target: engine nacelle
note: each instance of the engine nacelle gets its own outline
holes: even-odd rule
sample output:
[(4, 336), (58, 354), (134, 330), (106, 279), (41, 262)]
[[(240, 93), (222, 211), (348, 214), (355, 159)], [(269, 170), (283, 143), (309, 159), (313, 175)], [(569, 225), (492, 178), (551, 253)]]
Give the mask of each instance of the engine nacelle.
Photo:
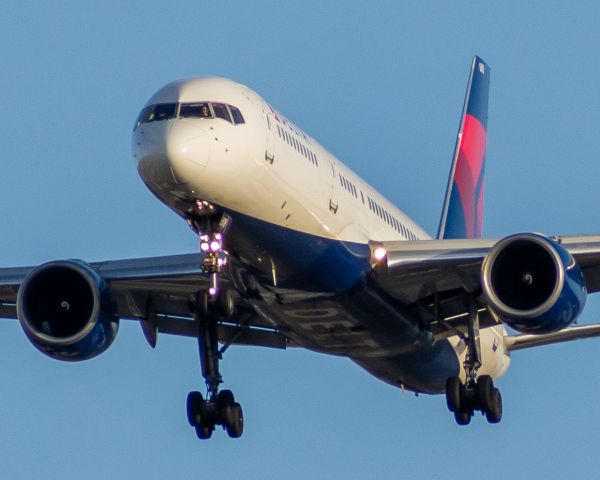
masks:
[(489, 252), (482, 265), (482, 287), (489, 304), (507, 325), (523, 333), (550, 333), (564, 328), (572, 323), (578, 318), (584, 307), (587, 295), (584, 276), (569, 251), (551, 239), (542, 235), (529, 233), (510, 236), (498, 242)]
[(17, 299), (17, 314), (22, 327), (29, 339), (36, 348), (52, 358), (68, 361), (76, 361), (89, 359), (98, 355), (107, 349), (112, 343), (118, 330), (118, 318), (115, 314), (108, 296), (108, 289), (105, 281), (86, 263), (71, 260), (50, 262), (35, 268), (25, 279), (19, 289)]

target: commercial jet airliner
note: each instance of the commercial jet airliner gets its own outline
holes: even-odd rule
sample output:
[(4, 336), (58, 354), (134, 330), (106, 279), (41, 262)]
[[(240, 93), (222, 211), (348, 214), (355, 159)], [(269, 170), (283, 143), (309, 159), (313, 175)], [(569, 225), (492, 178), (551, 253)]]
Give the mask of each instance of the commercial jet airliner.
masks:
[(600, 290), (600, 236), (548, 236), (537, 233), (519, 233), (500, 239), (482, 240), (484, 177), (490, 68), (480, 57), (473, 58), (438, 234), (434, 239), (370, 185), (251, 89), (225, 78), (204, 77), (179, 80), (162, 87), (148, 100), (134, 125), (132, 143), (134, 161), (140, 176), (150, 191), (187, 223), (199, 240), (199, 252), (181, 255), (88, 263), (77, 260), (52, 261), (39, 266), (0, 269), (0, 317), (17, 318), (33, 346), (52, 358), (69, 361), (85, 360), (104, 352), (115, 339), (120, 319), (138, 321), (149, 344), (154, 348), (159, 332), (197, 338), (206, 392), (192, 391), (187, 398), (187, 418), (199, 438), (208, 439), (219, 426), (233, 439), (243, 435), (243, 410), (231, 391), (221, 388), (220, 358), (232, 344), (280, 348), (301, 347), (325, 354), (345, 356), (384, 382), (416, 393), (443, 394), (457, 424), (468, 425), (475, 412), (481, 412), (491, 424), (502, 420), (502, 397), (493, 382), (507, 371), (513, 350), (600, 335), (600, 325), (572, 326), (583, 310), (587, 294)]

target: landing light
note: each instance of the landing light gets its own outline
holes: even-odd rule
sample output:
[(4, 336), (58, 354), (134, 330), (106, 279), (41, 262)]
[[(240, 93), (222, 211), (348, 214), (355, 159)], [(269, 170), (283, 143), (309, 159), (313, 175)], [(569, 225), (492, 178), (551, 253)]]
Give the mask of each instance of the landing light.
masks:
[(384, 247), (379, 247), (374, 250), (373, 255), (376, 261), (380, 261), (384, 259), (387, 253)]
[(212, 241), (210, 245), (210, 249), (214, 252), (216, 252), (220, 250), (220, 243), (217, 241)]
[(203, 252), (207, 252), (209, 250), (209, 246), (208, 242), (201, 242), (201, 243), (200, 247)]

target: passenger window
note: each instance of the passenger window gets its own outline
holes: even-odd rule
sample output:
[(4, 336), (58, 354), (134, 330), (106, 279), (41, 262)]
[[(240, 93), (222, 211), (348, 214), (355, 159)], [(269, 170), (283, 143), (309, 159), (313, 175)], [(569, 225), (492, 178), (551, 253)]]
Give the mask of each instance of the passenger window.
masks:
[(210, 110), (209, 105), (206, 101), (202, 103), (191, 103), (181, 104), (180, 108), (179, 117), (184, 118), (213, 118), (212, 112)]
[(230, 123), (233, 123), (232, 119), (227, 106), (226, 104), (213, 103), (212, 106), (216, 117), (225, 120)]
[(234, 122), (236, 125), (245, 123), (244, 119), (239, 109), (233, 106), (229, 106), (229, 108), (233, 117)]

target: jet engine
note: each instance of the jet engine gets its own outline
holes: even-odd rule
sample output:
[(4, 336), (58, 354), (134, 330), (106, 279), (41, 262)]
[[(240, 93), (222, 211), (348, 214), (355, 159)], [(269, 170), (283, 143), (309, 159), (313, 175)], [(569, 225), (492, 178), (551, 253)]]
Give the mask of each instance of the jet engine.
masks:
[(28, 338), (36, 348), (52, 358), (68, 361), (76, 361), (89, 359), (98, 355), (107, 349), (112, 343), (118, 330), (118, 318), (109, 298), (107, 284), (87, 263), (70, 260), (49, 262), (34, 269), (25, 279), (18, 292), (17, 301), (17, 314), (22, 327)]
[(482, 266), (482, 288), (490, 306), (507, 325), (522, 333), (550, 333), (564, 328), (577, 320), (584, 307), (587, 294), (584, 277), (579, 267), (569, 252), (557, 242), (543, 235), (526, 233), (510, 236), (499, 241), (486, 256)]

